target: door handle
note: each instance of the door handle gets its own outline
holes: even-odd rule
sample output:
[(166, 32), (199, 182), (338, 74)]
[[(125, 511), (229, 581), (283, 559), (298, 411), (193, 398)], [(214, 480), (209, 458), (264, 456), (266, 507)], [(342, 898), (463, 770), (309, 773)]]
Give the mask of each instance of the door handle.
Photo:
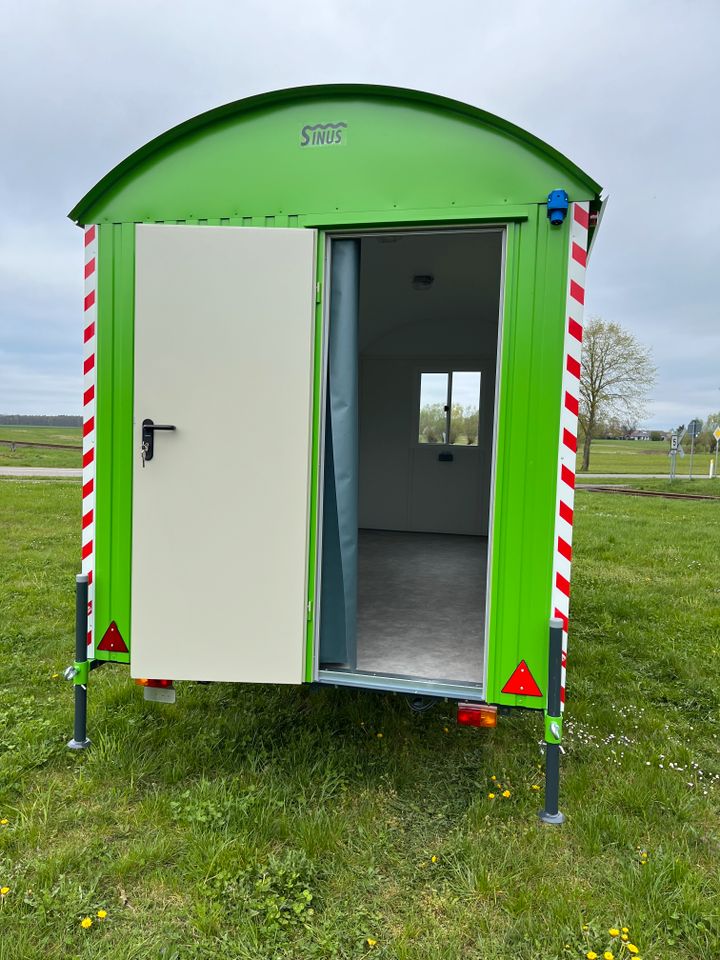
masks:
[(176, 431), (176, 425), (159, 424), (155, 424), (153, 420), (148, 418), (142, 421), (141, 440), (141, 452), (143, 467), (147, 461), (152, 460), (154, 455), (154, 439), (155, 431)]

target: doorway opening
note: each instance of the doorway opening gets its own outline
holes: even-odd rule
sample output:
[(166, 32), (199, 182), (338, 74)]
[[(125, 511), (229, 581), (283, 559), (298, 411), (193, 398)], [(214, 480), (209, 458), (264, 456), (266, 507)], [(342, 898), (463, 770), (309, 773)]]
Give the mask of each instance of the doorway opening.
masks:
[(486, 229), (340, 237), (331, 239), (322, 505), (318, 648), (318, 679), (398, 689), (432, 687), (482, 688), (485, 670), (486, 600), (496, 406), (496, 380), (502, 283), (503, 229)]

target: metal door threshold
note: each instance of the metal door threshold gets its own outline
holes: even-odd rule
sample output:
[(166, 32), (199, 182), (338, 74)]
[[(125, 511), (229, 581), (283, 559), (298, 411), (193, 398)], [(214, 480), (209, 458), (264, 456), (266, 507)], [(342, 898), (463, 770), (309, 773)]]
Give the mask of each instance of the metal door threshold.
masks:
[(342, 670), (329, 670), (319, 669), (316, 682), (335, 685), (415, 694), (453, 699), (466, 699), (474, 701), (484, 701), (484, 685), (479, 683), (461, 683), (443, 680), (431, 680), (388, 674), (370, 672)]

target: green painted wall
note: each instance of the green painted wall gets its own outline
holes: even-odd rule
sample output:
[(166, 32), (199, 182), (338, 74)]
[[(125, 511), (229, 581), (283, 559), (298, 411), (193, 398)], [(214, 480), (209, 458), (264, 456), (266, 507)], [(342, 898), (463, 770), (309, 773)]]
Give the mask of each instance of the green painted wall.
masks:
[(550, 614), (563, 353), (568, 237), (568, 222), (561, 228), (551, 228), (543, 207), (530, 207), (527, 221), (509, 227), (506, 266), (493, 531), (490, 607), (490, 656), (488, 670), (488, 698), (496, 703), (538, 707), (538, 698), (507, 696), (500, 691), (523, 658), (543, 692), (547, 676), (548, 622)]
[[(98, 273), (96, 461), (95, 599), (94, 603), (96, 646), (113, 620), (123, 638), (129, 646), (130, 621), (133, 386), (134, 284), (135, 224), (114, 224), (100, 226), (98, 242)], [(129, 662), (128, 654), (97, 652), (95, 658), (124, 662)]]
[[(573, 200), (597, 200), (598, 185), (558, 153), (500, 120), (438, 98), (360, 87), (275, 95), (222, 108), (166, 134), (117, 167), (72, 212), (79, 223), (99, 222), (98, 356), (95, 614), (98, 639), (113, 619), (129, 644), (132, 469), (134, 222), (148, 222), (283, 227), (490, 222), (508, 223), (497, 468), (493, 528), (488, 701), (539, 708), (539, 699), (503, 696), (499, 691), (522, 658), (544, 690), (546, 677), (563, 342), (568, 228), (550, 228), (543, 205), (550, 189), (565, 188)], [(322, 308), (317, 313), (312, 519), (317, 516), (321, 331)], [(301, 147), (301, 132), (306, 125), (346, 122), (344, 145)], [(310, 565), (310, 597), (314, 588), (314, 521)], [(312, 653), (308, 629), (307, 676), (311, 679)], [(322, 232), (317, 277), (322, 280)]]

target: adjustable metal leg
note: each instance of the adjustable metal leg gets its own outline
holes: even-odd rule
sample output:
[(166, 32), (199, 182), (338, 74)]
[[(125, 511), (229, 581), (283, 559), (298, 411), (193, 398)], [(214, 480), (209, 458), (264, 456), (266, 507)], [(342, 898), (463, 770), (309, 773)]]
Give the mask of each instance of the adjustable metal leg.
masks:
[(76, 611), (75, 634), (75, 663), (65, 671), (66, 678), (74, 681), (74, 735), (67, 745), (70, 750), (82, 750), (91, 745), (86, 732), (87, 710), (87, 685), (89, 673), (89, 665), (87, 656), (88, 608), (88, 589), (89, 579), (87, 574), (78, 574), (76, 578)]
[(563, 621), (554, 617), (550, 621), (548, 682), (547, 695), (547, 708), (545, 714), (545, 805), (538, 815), (542, 822), (555, 825), (563, 824), (565, 817), (559, 810), (559, 787), (561, 740), (562, 732), (561, 695), (562, 639)]

